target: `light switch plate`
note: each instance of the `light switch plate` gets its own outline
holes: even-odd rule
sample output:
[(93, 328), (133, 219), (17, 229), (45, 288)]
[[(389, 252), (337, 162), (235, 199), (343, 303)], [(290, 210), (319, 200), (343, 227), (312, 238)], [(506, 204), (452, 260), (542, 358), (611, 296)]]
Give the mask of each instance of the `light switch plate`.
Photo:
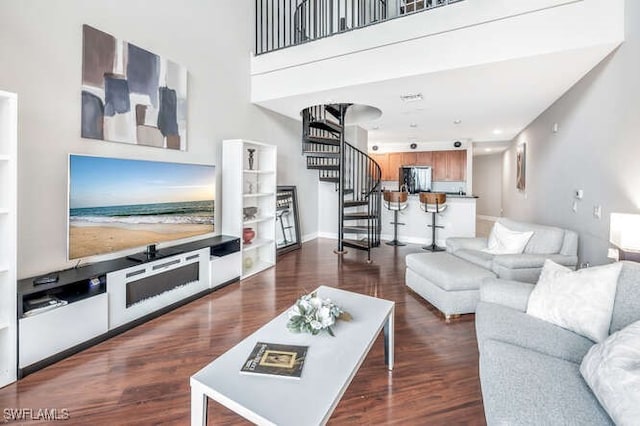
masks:
[(593, 212), (593, 214), (594, 218), (601, 219), (602, 213), (602, 207), (599, 205), (594, 205)]

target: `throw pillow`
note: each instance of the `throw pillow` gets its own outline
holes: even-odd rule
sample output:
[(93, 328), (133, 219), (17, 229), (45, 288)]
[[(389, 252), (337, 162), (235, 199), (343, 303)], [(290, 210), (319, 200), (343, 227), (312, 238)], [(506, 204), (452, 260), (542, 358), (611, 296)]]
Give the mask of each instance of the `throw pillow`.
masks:
[(580, 372), (601, 404), (617, 425), (637, 425), (640, 421), (640, 320), (613, 334), (601, 343), (594, 345), (584, 357), (580, 367)]
[(608, 332), (611, 320), (618, 279), (622, 266), (619, 262), (613, 264), (573, 271), (548, 259), (546, 259), (540, 277), (528, 300), (527, 313), (533, 316), (570, 330), (586, 337), (596, 342), (602, 341), (608, 337)]
[(488, 240), (488, 247), (482, 251), (492, 254), (521, 254), (524, 250), (528, 242), (533, 235), (533, 231), (525, 232), (514, 231), (497, 222), (496, 222), (493, 227)]

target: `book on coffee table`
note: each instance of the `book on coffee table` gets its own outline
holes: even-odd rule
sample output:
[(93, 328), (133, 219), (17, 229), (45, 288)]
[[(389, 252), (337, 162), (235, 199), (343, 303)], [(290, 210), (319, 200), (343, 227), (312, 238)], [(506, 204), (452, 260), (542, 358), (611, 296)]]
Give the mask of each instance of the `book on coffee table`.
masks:
[(304, 363), (309, 346), (286, 345), (260, 342), (258, 342), (241, 368), (240, 372), (246, 374), (253, 374), (277, 376), (287, 378), (300, 379)]

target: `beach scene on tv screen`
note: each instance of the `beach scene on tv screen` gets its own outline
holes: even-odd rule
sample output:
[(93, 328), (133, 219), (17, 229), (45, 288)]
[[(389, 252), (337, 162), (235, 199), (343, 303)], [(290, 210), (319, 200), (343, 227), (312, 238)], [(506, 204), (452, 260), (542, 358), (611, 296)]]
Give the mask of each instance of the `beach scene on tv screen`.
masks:
[(200, 235), (214, 231), (214, 210), (215, 170), (214, 166), (71, 155), (69, 173), (69, 259), (76, 259)]

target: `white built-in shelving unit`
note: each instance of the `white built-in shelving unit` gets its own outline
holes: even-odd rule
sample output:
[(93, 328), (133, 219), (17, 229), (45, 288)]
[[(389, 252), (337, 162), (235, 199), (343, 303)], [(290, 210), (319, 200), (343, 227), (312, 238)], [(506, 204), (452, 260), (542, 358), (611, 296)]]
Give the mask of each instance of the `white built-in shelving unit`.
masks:
[[(276, 254), (275, 234), (276, 168), (277, 150), (275, 146), (258, 142), (237, 139), (223, 141), (222, 176), (222, 234), (243, 238), (243, 228), (251, 228), (256, 234), (249, 244), (241, 242), (242, 261), (243, 268), (242, 279), (269, 268), (275, 264)], [(257, 207), (257, 212), (255, 216), (245, 218), (244, 209), (249, 207)], [(252, 165), (249, 161), (249, 149), (254, 150)]]
[(17, 100), (16, 94), (0, 91), (0, 388), (15, 381), (17, 372), (17, 316), (16, 312), (17, 296), (16, 256), (17, 236)]

